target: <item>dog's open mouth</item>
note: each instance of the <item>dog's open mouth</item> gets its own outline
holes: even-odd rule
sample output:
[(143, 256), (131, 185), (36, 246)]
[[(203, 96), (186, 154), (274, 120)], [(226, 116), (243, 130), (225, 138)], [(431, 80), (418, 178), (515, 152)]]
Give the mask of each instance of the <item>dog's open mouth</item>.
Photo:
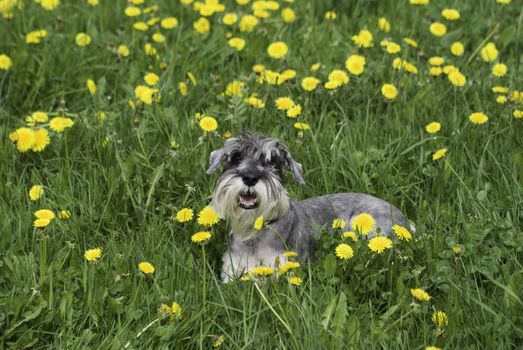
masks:
[(257, 197), (255, 192), (247, 191), (248, 192), (244, 192), (240, 193), (239, 198), (239, 206), (244, 209), (253, 209), (257, 207), (258, 205)]

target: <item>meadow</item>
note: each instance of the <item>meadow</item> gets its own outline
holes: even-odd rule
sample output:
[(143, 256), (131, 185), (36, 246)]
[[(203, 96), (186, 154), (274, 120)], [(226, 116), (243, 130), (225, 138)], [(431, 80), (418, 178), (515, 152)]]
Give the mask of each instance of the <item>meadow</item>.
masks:
[[(353, 0), (207, 1), (175, 0), (0, 0), (0, 349), (515, 349), (523, 345), (523, 236), (522, 229), (523, 182), (523, 8), (520, 0)], [(416, 226), (416, 231), (392, 239), (392, 246), (378, 253), (348, 227), (324, 228), (315, 262), (290, 269), (251, 273), (226, 285), (220, 282), (221, 255), (227, 248), (227, 222), (208, 223), (201, 211), (208, 205), (218, 174), (206, 175), (209, 153), (246, 129), (281, 139), (304, 168), (305, 187), (297, 184), (288, 173), (287, 189), (292, 198), (301, 199), (336, 192), (364, 192), (384, 199), (401, 209)], [(341, 244), (350, 246), (352, 255), (338, 250)]]

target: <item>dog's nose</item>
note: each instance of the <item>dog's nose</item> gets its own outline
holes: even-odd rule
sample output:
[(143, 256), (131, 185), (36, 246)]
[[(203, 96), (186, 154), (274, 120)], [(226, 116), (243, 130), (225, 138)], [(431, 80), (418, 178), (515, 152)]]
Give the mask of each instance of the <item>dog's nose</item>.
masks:
[(248, 186), (253, 186), (258, 182), (258, 178), (256, 176), (250, 175), (243, 175), (242, 178), (243, 183)]

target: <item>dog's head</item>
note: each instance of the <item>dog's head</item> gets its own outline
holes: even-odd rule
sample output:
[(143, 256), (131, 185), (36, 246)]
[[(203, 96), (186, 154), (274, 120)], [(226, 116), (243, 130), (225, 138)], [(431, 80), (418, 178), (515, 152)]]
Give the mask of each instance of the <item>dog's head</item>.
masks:
[(297, 182), (301, 184), (305, 183), (302, 177), (302, 165), (293, 160), (286, 146), (279, 140), (249, 133), (242, 133), (239, 137), (228, 139), (222, 147), (211, 152), (210, 159), (210, 166), (206, 173), (213, 174), (224, 162), (224, 170), (219, 179), (213, 194), (212, 205), (220, 216), (230, 221), (233, 233), (241, 235), (247, 234), (252, 231), (253, 222), (261, 214), (265, 220), (274, 220), (285, 214), (290, 206), (287, 194), (284, 188), (284, 181), (283, 170), (290, 170)]

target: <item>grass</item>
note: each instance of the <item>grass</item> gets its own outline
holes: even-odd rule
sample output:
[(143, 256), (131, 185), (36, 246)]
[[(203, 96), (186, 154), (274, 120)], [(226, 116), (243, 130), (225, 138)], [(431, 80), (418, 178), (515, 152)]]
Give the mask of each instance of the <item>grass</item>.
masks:
[[(521, 99), (499, 104), (491, 90), (496, 84), (523, 91), (521, 41), (523, 13), (515, 0), (506, 6), (490, 1), (433, 2), (420, 7), (394, 1), (308, 1), (280, 4), (294, 9), (297, 21), (286, 25), (277, 10), (248, 34), (221, 24), (222, 13), (211, 16), (212, 29), (208, 35), (196, 34), (191, 26), (200, 14), (176, 1), (147, 1), (141, 7), (159, 4), (158, 12), (137, 18), (176, 16), (181, 26), (167, 31), (157, 26), (142, 33), (131, 26), (137, 19), (124, 16), (125, 0), (104, 1), (93, 7), (82, 1), (64, 1), (52, 12), (29, 0), (11, 19), (0, 19), (0, 54), (9, 55), (14, 65), (8, 70), (0, 70), (0, 221), (0, 348), (132, 349), (209, 348), (223, 334), (225, 349), (322, 349), (355, 348), (420, 349), (430, 345), (448, 349), (515, 348), (523, 341), (522, 190), (523, 158), (520, 120), (513, 117), (513, 110), (523, 108)], [(340, 237), (325, 232), (320, 241), (317, 261), (300, 269), (303, 285), (292, 287), (285, 278), (269, 278), (262, 283), (236, 281), (224, 286), (219, 279), (221, 256), (227, 245), (227, 224), (222, 221), (212, 229), (213, 237), (203, 252), (189, 237), (202, 228), (194, 221), (182, 224), (175, 220), (176, 211), (186, 206), (198, 211), (208, 204), (217, 176), (205, 175), (210, 151), (221, 146), (225, 130), (237, 135), (243, 129), (281, 138), (304, 167), (305, 187), (288, 180), (289, 194), (297, 199), (344, 191), (365, 192), (387, 200), (402, 209), (417, 226), (413, 242), (394, 242), (394, 248), (379, 256), (369, 251), (364, 240), (353, 243), (354, 257), (344, 263), (333, 256)], [(61, 134), (50, 131), (51, 143), (41, 152), (19, 152), (8, 134), (24, 125), (25, 117), (36, 111), (71, 117), (75, 125)], [(356, 52), (367, 58), (365, 73), (332, 92), (321, 87), (308, 93), (299, 86), (303, 76), (317, 76), (324, 84), (331, 69), (343, 69), (346, 57)], [(159, 74), (161, 101), (132, 110), (127, 104), (149, 70)], [(428, 59), (437, 54), (459, 68), (468, 79), (463, 88), (453, 86), (445, 76), (430, 77)], [(297, 77), (281, 85), (258, 84), (251, 67), (258, 62), (275, 71), (291, 68), (297, 71)], [(301, 132), (274, 105), (275, 98), (289, 95), (304, 108), (299, 120), (310, 124), (312, 130)], [(233, 79), (245, 82), (245, 97), (254, 92), (267, 104), (263, 110), (247, 105), (242, 98), (219, 96)], [(500, 62), (508, 64), (508, 74), (500, 78), (491, 75), (492, 63), (482, 62), (480, 50), (490, 40), (498, 46)], [(69, 220), (54, 219), (44, 230), (33, 228), (33, 212), (41, 208), (71, 211)], [(289, 53), (283, 61), (272, 60), (266, 53), (267, 46), (278, 39), (288, 43)], [(212, 114), (220, 124), (217, 132), (204, 134), (194, 117), (196, 113)], [(374, 48), (356, 48), (350, 37), (366, 27), (374, 34)], [(161, 304), (175, 301), (183, 308), (183, 319), (162, 318), (158, 311)], [(159, 57), (145, 55), (143, 46), (157, 30), (167, 36), (164, 44), (155, 43)], [(418, 75), (392, 69), (393, 57), (402, 57), (418, 67)], [(25, 44), (25, 33), (44, 28), (49, 33), (38, 46)], [(230, 31), (247, 41), (241, 53), (228, 47), (225, 35)], [(383, 83), (394, 83), (400, 95), (387, 103), (379, 91)], [(386, 37), (401, 44), (402, 52), (388, 55), (378, 44)], [(446, 24), (449, 32), (439, 39), (427, 29), (434, 19)], [(453, 6), (461, 11), (461, 19), (450, 23), (439, 14), (443, 8)], [(409, 288), (423, 288), (432, 296), (429, 302), (414, 302)], [(102, 259), (90, 264), (83, 257), (85, 249), (102, 247)], [(439, 329), (430, 318), (436, 309), (446, 312), (449, 324)], [(490, 116), (487, 124), (475, 125), (468, 121), (469, 114), (480, 110)], [(37, 201), (31, 201), (27, 193), (33, 184), (43, 184), (46, 193)], [(459, 39), (466, 47), (464, 56), (451, 56), (448, 46)], [(142, 260), (151, 262), (157, 271), (145, 277), (136, 267)], [(84, 48), (74, 44), (77, 32), (87, 32), (93, 40)], [(425, 125), (434, 120), (441, 122), (442, 130), (434, 136), (425, 132)], [(384, 15), (393, 25), (390, 33), (379, 31), (376, 21)], [(250, 8), (228, 0), (225, 11), (250, 12)], [(114, 52), (121, 43), (130, 47), (130, 58), (121, 58)], [(446, 157), (434, 162), (431, 155), (439, 148), (448, 148)], [(97, 93), (91, 96), (86, 87), (87, 78), (96, 81)], [(418, 48), (409, 47), (401, 39), (408, 36), (418, 40)], [(178, 82), (188, 83), (188, 95), (179, 94)], [(334, 21), (323, 19), (328, 9), (338, 13)], [(195, 86), (188, 80), (188, 71), (198, 78)], [(96, 114), (102, 110), (108, 117), (101, 123)], [(310, 65), (319, 62), (322, 68), (311, 73)]]

